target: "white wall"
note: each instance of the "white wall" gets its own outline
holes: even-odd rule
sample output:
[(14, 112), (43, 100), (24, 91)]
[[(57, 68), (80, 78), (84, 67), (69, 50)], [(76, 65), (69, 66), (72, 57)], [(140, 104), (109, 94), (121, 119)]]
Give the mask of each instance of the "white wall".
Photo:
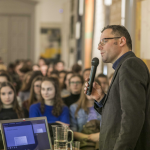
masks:
[(100, 40), (101, 31), (102, 29), (105, 25), (105, 7), (103, 3), (103, 0), (96, 0), (96, 4), (95, 9), (96, 9), (95, 14), (94, 32), (93, 41), (92, 56), (92, 58), (97, 57), (99, 58), (99, 62), (100, 62), (98, 67), (97, 70), (97, 74), (102, 73), (102, 59), (100, 53), (100, 51), (98, 49), (98, 44)]
[(61, 24), (63, 19), (63, 13), (58, 12), (63, 8), (63, 4), (68, 0), (40, 0), (36, 7), (36, 16), (35, 14), (36, 19), (35, 36), (35, 57), (34, 61), (37, 62), (38, 59), (41, 52), (40, 49), (40, 30), (41, 24), (45, 24), (43, 23), (49, 24), (53, 24), (53, 25), (57, 24)]
[(39, 21), (44, 22), (61, 22), (62, 20), (62, 13), (59, 12), (60, 9), (62, 9), (64, 1), (65, 0), (43, 0), (40, 2), (41, 12), (41, 20)]
[(150, 16), (149, 18), (150, 10), (150, 0), (145, 0), (147, 1), (142, 1), (141, 10), (141, 55), (140, 55), (142, 59), (150, 59), (150, 43), (149, 45), (150, 41), (149, 43), (150, 37)]

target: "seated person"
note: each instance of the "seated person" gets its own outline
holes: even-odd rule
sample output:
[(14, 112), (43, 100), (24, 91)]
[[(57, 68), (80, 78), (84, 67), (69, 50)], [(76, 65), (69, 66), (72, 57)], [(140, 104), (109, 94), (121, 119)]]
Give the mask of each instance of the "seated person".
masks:
[(57, 78), (51, 77), (44, 77), (41, 84), (41, 102), (39, 103), (34, 104), (30, 106), (29, 113), (30, 118), (33, 117), (37, 117), (46, 116), (48, 121), (48, 123), (56, 123), (54, 122), (61, 123), (70, 124), (69, 113), (69, 109), (64, 105), (62, 100), (60, 94), (59, 82)]
[(70, 92), (71, 92), (70, 96), (68, 96), (64, 98), (63, 99), (64, 102), (68, 107), (79, 100), (80, 95), (82, 87), (84, 80), (83, 82), (83, 77), (81, 75), (77, 74), (76, 74), (72, 76), (71, 77), (69, 81)]
[(54, 64), (54, 69), (58, 71), (59, 72), (64, 70), (65, 69), (65, 65), (64, 61), (60, 60), (58, 61)]
[(61, 90), (63, 89), (63, 85), (64, 79), (66, 75), (66, 71), (64, 70), (63, 70), (59, 72), (59, 82)]
[(36, 78), (32, 81), (32, 85), (31, 86), (29, 99), (23, 102), (23, 104), (22, 104), (24, 108), (26, 108), (28, 111), (31, 105), (40, 101), (41, 97), (40, 92), (41, 94), (41, 85), (42, 79), (43, 77), (39, 75), (40, 76), (34, 77)]
[(8, 73), (3, 71), (4, 72), (0, 73), (0, 83), (5, 82), (12, 82), (12, 80), (9, 74)]
[(21, 98), (22, 102), (28, 99), (30, 94), (30, 90), (31, 84), (30, 80), (33, 73), (31, 70), (30, 72), (28, 72), (24, 75), (21, 89), (19, 93), (18, 94), (19, 97)]
[(99, 132), (97, 133), (90, 134), (86, 134), (82, 132), (83, 130), (83, 126), (88, 122), (92, 120), (99, 120), (98, 122), (100, 125), (101, 116), (95, 111), (94, 106), (94, 100), (89, 98), (89, 96), (84, 94), (84, 87), (83, 85), (80, 97), (78, 101), (70, 106), (70, 118), (71, 124), (70, 122), (70, 127), (74, 132), (74, 137), (76, 140), (80, 140), (87, 139), (91, 141), (96, 142), (99, 140)]
[[(16, 95), (16, 92), (14, 86), (9, 82), (2, 82), (0, 85), (0, 120), (19, 119), (17, 118), (28, 118), (29, 114), (28, 116), (28, 111), (24, 109), (21, 109), (21, 108), (18, 103)], [(3, 149), (3, 145), (2, 141), (1, 132), (0, 133), (0, 149)]]
[(108, 78), (107, 76), (101, 73), (102, 74), (98, 74), (97, 78), (99, 81), (104, 92), (107, 93), (108, 87), (109, 87)]
[(90, 77), (90, 74), (91, 68), (87, 68), (83, 70), (83, 76), (85, 82), (85, 78), (86, 79)]
[[(2, 72), (0, 75), (0, 83), (5, 82), (11, 82), (14, 86), (15, 90), (17, 90), (17, 87), (16, 89), (15, 84), (12, 79), (9, 73), (7, 72)], [(17, 100), (20, 107), (22, 107), (22, 102), (19, 96), (17, 96)], [(16, 93), (16, 95), (17, 95), (17, 94)]]
[(66, 97), (70, 95), (70, 91), (69, 82), (70, 79), (73, 74), (73, 72), (67, 72), (67, 75), (66, 73), (63, 83), (64, 81), (63, 86), (63, 88), (61, 92), (61, 97), (63, 97), (61, 98)]
[(29, 115), (28, 116), (28, 111), (25, 109), (21, 109), (21, 108), (18, 103), (15, 90), (14, 86), (9, 82), (2, 82), (0, 85), (0, 120), (4, 120), (13, 119), (23, 118), (26, 117), (26, 119)]

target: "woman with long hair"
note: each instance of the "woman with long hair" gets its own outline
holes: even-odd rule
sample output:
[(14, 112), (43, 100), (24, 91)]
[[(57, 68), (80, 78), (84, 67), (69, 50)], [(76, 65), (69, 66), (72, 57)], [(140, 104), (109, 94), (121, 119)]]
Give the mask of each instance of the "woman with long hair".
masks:
[(30, 92), (31, 82), (29, 82), (32, 74), (34, 73), (31, 71), (27, 73), (26, 73), (23, 79), (23, 81), (21, 89), (19, 93), (18, 94), (19, 97), (21, 98), (22, 102), (28, 99), (30, 94)]
[(83, 85), (80, 97), (78, 101), (70, 106), (70, 122), (71, 120), (70, 128), (74, 131), (74, 135), (75, 139), (80, 140), (85, 139), (89, 139), (94, 141), (95, 140), (91, 138), (97, 138), (99, 137), (99, 133), (96, 133), (92, 135), (93, 136), (87, 134), (81, 133), (83, 129), (83, 126), (88, 122), (92, 120), (100, 120), (101, 118), (101, 116), (95, 111), (94, 106), (94, 100), (89, 98), (89, 96), (84, 94), (84, 87)]
[(58, 121), (60, 122), (58, 123), (63, 123), (70, 124), (69, 115), (69, 109), (64, 105), (60, 95), (59, 80), (53, 77), (44, 77), (41, 84), (41, 102), (39, 103), (34, 104), (30, 106), (29, 115), (31, 117), (35, 117), (46, 116), (48, 121), (48, 123), (54, 123)]
[(30, 106), (35, 103), (39, 102), (41, 98), (40, 91), (41, 93), (41, 85), (42, 79), (43, 77), (39, 75), (40, 76), (35, 77), (35, 78), (32, 82), (31, 86), (29, 99), (23, 102), (23, 107), (29, 110)]
[(15, 119), (26, 117), (28, 117), (28, 113), (27, 110), (24, 109), (24, 110), (20, 107), (17, 100), (16, 93), (14, 86), (9, 82), (2, 82), (0, 85), (0, 120)]

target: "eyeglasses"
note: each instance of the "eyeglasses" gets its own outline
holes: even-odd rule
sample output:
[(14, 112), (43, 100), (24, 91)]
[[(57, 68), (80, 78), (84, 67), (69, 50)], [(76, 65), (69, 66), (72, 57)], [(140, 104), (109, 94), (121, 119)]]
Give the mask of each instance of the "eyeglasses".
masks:
[(71, 85), (76, 84), (77, 84), (77, 85), (82, 83), (79, 81), (75, 82), (70, 82), (70, 84), (73, 84)]
[(99, 45), (104, 46), (109, 39), (122, 38), (120, 37), (114, 37), (110, 38), (105, 38), (101, 39), (98, 45), (99, 47)]

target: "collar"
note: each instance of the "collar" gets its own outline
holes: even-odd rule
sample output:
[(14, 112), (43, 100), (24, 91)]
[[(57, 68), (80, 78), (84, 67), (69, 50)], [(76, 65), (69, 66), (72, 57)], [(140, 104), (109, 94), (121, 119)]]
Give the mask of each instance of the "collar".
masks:
[(126, 56), (128, 54), (133, 52), (131, 51), (129, 51), (127, 52), (120, 57), (120, 58), (116, 60), (112, 67), (115, 71), (118, 65), (122, 59), (122, 58)]

